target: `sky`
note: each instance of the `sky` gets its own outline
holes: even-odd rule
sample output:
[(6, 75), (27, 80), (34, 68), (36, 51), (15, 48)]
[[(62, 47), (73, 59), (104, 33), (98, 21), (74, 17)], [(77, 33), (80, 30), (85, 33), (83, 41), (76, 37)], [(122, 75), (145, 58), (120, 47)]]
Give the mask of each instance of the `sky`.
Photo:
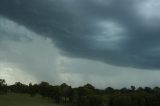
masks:
[(5, 79), (9, 85), (19, 81), (28, 84), (29, 82), (38, 83), (42, 81), (46, 81), (52, 84), (57, 84), (66, 83), (75, 87), (90, 83), (98, 88), (104, 88), (111, 86), (116, 88), (129, 87), (132, 85), (139, 86), (159, 86), (160, 84), (160, 27), (160, 15), (159, 11), (160, 7), (160, 0), (0, 0), (0, 78)]

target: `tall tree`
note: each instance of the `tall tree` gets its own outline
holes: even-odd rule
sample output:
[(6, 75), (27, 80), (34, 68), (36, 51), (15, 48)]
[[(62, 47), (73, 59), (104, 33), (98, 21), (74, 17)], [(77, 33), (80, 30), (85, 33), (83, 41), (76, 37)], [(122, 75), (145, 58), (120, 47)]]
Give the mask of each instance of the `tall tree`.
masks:
[(0, 79), (0, 94), (4, 94), (7, 93), (7, 85), (4, 79)]

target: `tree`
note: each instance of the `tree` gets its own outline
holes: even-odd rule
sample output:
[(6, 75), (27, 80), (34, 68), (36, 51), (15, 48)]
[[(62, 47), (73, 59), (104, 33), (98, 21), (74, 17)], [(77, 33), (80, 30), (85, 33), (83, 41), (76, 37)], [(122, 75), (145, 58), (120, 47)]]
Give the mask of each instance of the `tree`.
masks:
[(153, 89), (154, 93), (159, 95), (160, 93), (160, 88), (158, 87), (154, 87)]
[(29, 89), (28, 93), (32, 96), (34, 96), (39, 93), (39, 88), (37, 84), (32, 85), (32, 82), (31, 84), (30, 82), (29, 86), (28, 90)]
[(0, 84), (1, 86), (6, 84), (5, 80), (4, 79), (0, 79)]
[(150, 87), (146, 87), (145, 86), (144, 91), (148, 93), (152, 93), (152, 89)]
[(60, 88), (61, 86), (61, 93), (62, 99), (66, 104), (67, 101), (71, 101), (72, 99), (72, 90), (71, 86), (66, 85), (68, 84), (62, 83), (64, 84), (61, 84)]
[(89, 84), (87, 84), (82, 87), (87, 88), (93, 90), (95, 90), (94, 86), (88, 83)]
[(126, 88), (122, 88), (120, 91), (122, 92), (120, 93), (128, 93), (130, 91)]
[(39, 86), (39, 93), (44, 97), (49, 97), (50, 93), (49, 89), (50, 91), (50, 86), (48, 82), (46, 82), (42, 81), (38, 86)]
[(131, 91), (134, 92), (136, 89), (136, 87), (132, 85), (131, 87)]
[(60, 103), (61, 92), (60, 89), (61, 91), (60, 86), (55, 86), (53, 87), (54, 89), (54, 98), (56, 102), (56, 103)]
[(114, 89), (111, 87), (107, 87), (105, 90), (106, 93), (110, 93), (109, 94), (114, 92)]
[(28, 93), (28, 86), (24, 84), (23, 84), (20, 82), (16, 82), (15, 84), (10, 86), (10, 90), (13, 92), (18, 93)]
[(7, 85), (4, 79), (0, 79), (0, 94), (4, 94), (7, 93)]

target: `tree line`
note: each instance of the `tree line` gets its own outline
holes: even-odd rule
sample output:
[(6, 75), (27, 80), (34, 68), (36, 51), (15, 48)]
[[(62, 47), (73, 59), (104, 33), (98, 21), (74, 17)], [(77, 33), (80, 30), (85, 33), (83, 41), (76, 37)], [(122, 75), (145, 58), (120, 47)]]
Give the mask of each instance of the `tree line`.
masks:
[(29, 85), (23, 84), (20, 82), (16, 82), (15, 84), (11, 85), (7, 85), (4, 79), (0, 79), (0, 94), (17, 93), (30, 94), (31, 98), (32, 97), (38, 94), (45, 98), (51, 99), (57, 103), (62, 103), (66, 104), (69, 103), (73, 105), (74, 106), (160, 106), (160, 88), (158, 87), (151, 88), (149, 87), (140, 87), (136, 88), (135, 86), (132, 86), (129, 88), (115, 89), (111, 87), (107, 87), (106, 89), (96, 89), (93, 85), (89, 84), (75, 88), (73, 88), (65, 83), (62, 83), (64, 84), (54, 86), (49, 84), (48, 82), (42, 82), (38, 84), (34, 84), (30, 83)]

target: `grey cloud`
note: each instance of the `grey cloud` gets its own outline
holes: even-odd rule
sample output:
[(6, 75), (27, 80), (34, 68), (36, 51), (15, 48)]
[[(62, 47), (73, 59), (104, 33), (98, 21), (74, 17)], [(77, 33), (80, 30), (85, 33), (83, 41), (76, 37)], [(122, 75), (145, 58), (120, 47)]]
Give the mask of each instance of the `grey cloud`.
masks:
[[(16, 22), (21, 25), (23, 25), (29, 29), (43, 36), (51, 38), (57, 47), (58, 47), (64, 51), (63, 54), (73, 57), (81, 58), (85, 58), (102, 61), (109, 64), (120, 66), (149, 69), (160, 69), (160, 55), (154, 55), (148, 52), (151, 49), (155, 47), (159, 47), (160, 33), (158, 25), (156, 28), (148, 26), (142, 22), (143, 20), (142, 16), (137, 14), (136, 6), (140, 4), (141, 2), (137, 0), (100, 0), (99, 3), (95, 0), (57, 0), (34, 0), (30, 1), (26, 0), (0, 0), (0, 15)], [(120, 27), (124, 28), (125, 32), (119, 33), (122, 35), (126, 35), (128, 38), (123, 40), (124, 44), (119, 45), (117, 49), (112, 49), (119, 40), (105, 41), (93, 40), (94, 37), (101, 36), (105, 35), (101, 33), (106, 29), (101, 30), (103, 29), (97, 24), (104, 21), (116, 23)], [(112, 36), (114, 35), (109, 35), (106, 30), (107, 40), (108, 36)], [(115, 36), (120, 36), (117, 32)], [(99, 43), (99, 46), (95, 45)], [(102, 47), (104, 49), (98, 49)], [(113, 44), (108, 44), (111, 42)], [(156, 22), (159, 23), (159, 21)]]

